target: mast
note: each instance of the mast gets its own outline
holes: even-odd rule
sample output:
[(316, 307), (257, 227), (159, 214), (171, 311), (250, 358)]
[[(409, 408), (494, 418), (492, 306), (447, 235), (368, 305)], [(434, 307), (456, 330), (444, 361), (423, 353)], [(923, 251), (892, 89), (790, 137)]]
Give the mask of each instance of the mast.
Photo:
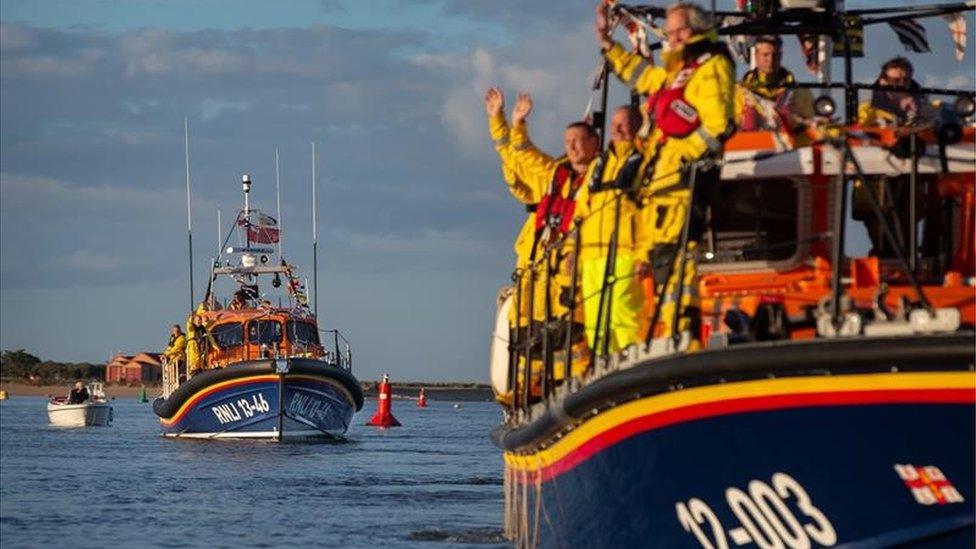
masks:
[(251, 183), (249, 174), (243, 174), (242, 179), (242, 185), (244, 196), (244, 208), (245, 230), (246, 248), (249, 249), (251, 244), (250, 239), (250, 223), (249, 194)]
[(222, 247), (222, 234), (221, 229), (222, 225), (221, 220), (221, 211), (218, 206), (216, 213), (217, 221), (217, 260), (219, 261), (221, 257), (223, 252)]
[(276, 192), (277, 211), (278, 241), (277, 246), (279, 258), (282, 256), (282, 244), (281, 240), (282, 230), (281, 204), (280, 193), (280, 183), (279, 160), (279, 152), (278, 147), (275, 147), (275, 170)]
[(318, 315), (318, 311), (317, 307), (318, 299), (317, 283), (318, 279), (317, 274), (317, 245), (316, 200), (316, 158), (315, 143), (313, 140), (312, 145), (312, 175), (311, 180), (312, 190), (312, 235), (313, 257), (313, 311), (317, 320)]
[(188, 144), (188, 119), (185, 115), (184, 120), (184, 145), (185, 167), (186, 200), (187, 210), (188, 246), (189, 282), (189, 309), (191, 313), (194, 309), (193, 262), (192, 228), (191, 205), (190, 176)]

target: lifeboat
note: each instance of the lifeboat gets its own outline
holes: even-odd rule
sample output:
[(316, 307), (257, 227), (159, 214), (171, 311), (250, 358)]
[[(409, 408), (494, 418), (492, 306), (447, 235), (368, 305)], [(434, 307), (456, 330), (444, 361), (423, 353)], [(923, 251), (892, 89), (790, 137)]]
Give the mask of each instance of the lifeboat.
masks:
[[(505, 534), (519, 547), (758, 547), (772, 549), (843, 546), (882, 547), (899, 545), (972, 546), (974, 542), (976, 434), (976, 259), (974, 213), (976, 206), (976, 129), (971, 108), (960, 114), (950, 140), (940, 128), (882, 128), (840, 123), (799, 139), (776, 132), (740, 132), (726, 142), (717, 199), (711, 201), (706, 234), (697, 247), (700, 350), (690, 351), (679, 341), (634, 346), (619, 353), (595, 355), (581, 374), (565, 358), (532, 361), (531, 376), (524, 376), (526, 350), (494, 345), (491, 378), (506, 418), (491, 433), (505, 460)], [(854, 225), (870, 240), (871, 251), (861, 258), (844, 254), (845, 237)], [(843, 17), (843, 10), (812, 13), (804, 8), (777, 12), (778, 21)], [(507, 330), (502, 316), (494, 340), (504, 340)], [(839, 85), (856, 99), (857, 85)], [(903, 155), (906, 138), (915, 154)], [(973, 92), (959, 92), (971, 105)]]

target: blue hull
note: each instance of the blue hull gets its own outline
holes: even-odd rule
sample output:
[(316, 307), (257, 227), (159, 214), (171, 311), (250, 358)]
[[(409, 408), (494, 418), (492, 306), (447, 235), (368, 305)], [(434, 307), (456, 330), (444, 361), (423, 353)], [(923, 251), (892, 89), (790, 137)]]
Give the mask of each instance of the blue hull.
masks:
[[(933, 340), (906, 351), (899, 343), (880, 341), (761, 349), (762, 354), (689, 355), (679, 360), (638, 365), (594, 382), (550, 406), (531, 421), (500, 426), (492, 435), (506, 453), (506, 534), (521, 547), (671, 547), (793, 549), (817, 547), (887, 547), (905, 544), (923, 547), (973, 547), (976, 542), (976, 388), (971, 339)], [(834, 350), (848, 358), (846, 363), (824, 366)]]
[[(541, 545), (545, 547), (703, 547), (811, 547), (850, 544), (857, 547), (884, 547), (923, 540), (940, 547), (973, 547), (974, 540), (974, 423), (972, 406), (903, 405), (805, 409), (730, 416), (682, 424), (633, 437), (602, 451), (571, 470), (541, 484), (540, 493), (529, 483), (528, 509), (535, 509), (537, 493), (542, 495)], [(964, 501), (931, 502), (927, 494), (919, 500), (894, 466), (908, 464), (920, 467), (935, 466)], [(771, 520), (762, 510), (763, 503), (775, 514)]]
[(234, 366), (218, 371), (206, 372), (195, 377), (166, 401), (158, 401), (154, 406), (166, 436), (188, 438), (250, 438), (278, 440), (292, 438), (325, 437), (341, 437), (346, 431), (354, 415), (362, 406), (362, 395), (357, 384), (353, 385), (333, 367), (305, 363), (306, 368), (291, 368), (288, 373), (276, 372), (273, 363), (264, 362), (240, 367)]

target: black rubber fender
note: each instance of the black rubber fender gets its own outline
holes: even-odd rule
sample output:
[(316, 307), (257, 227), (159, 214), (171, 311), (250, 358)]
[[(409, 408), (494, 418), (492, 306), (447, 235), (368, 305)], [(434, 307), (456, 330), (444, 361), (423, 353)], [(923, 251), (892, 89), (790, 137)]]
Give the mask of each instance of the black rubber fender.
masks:
[[(204, 388), (217, 383), (249, 376), (275, 373), (275, 362), (272, 358), (236, 363), (227, 367), (208, 370), (195, 375), (187, 382), (178, 387), (167, 399), (159, 398), (153, 401), (153, 412), (162, 419), (172, 417), (179, 409), (185, 401)], [(289, 362), (289, 374), (305, 374), (332, 378), (348, 390), (354, 401), (356, 412), (362, 409), (364, 402), (362, 389), (358, 381), (349, 371), (319, 360), (299, 358), (291, 358)]]

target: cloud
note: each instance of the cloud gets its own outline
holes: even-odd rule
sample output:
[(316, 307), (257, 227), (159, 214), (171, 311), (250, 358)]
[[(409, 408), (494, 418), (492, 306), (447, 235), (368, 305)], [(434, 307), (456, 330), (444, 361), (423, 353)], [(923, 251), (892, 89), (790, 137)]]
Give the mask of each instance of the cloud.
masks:
[[(199, 293), (216, 241), (215, 210), (220, 205), (226, 222), (240, 202), (240, 173), (252, 175), (252, 204), (271, 212), (275, 206), (273, 150), (280, 149), (285, 254), (311, 276), (310, 141), (318, 143), (319, 269), (326, 324), (349, 328), (359, 348), (360, 372), (369, 377), (394, 362), (421, 377), (484, 379), (479, 363), (498, 285), (506, 282), (512, 263), (511, 243), (526, 213), (504, 191), (485, 125), (482, 97), (488, 85), (504, 86), (510, 107), (518, 90), (531, 91), (536, 103), (530, 121), (533, 140), (545, 151), (559, 152), (564, 124), (582, 117), (599, 59), (591, 33), (592, 1), (432, 0), (420, 10), (433, 15), (430, 24), (409, 26), (393, 15), (372, 17), (366, 30), (314, 24), (291, 28), (233, 28), (185, 31), (133, 27), (111, 32), (90, 28), (47, 28), (8, 22), (0, 23), (0, 166), (0, 277), (3, 344), (71, 360), (96, 359), (118, 345), (159, 346), (168, 323), (179, 320), (186, 306), (186, 235), (182, 117), (189, 117), (196, 278)], [(911, 58), (942, 86), (971, 86), (970, 63), (955, 63), (943, 29), (929, 34), (942, 55)], [(861, 77), (876, 76), (878, 57), (901, 48), (889, 29), (868, 29), (869, 57), (858, 64)], [(323, 12), (347, 11), (351, 21), (365, 11), (333, 0), (322, 0)], [(611, 105), (628, 99), (618, 84), (611, 86)], [(800, 66), (795, 41), (789, 43), (792, 66)]]

